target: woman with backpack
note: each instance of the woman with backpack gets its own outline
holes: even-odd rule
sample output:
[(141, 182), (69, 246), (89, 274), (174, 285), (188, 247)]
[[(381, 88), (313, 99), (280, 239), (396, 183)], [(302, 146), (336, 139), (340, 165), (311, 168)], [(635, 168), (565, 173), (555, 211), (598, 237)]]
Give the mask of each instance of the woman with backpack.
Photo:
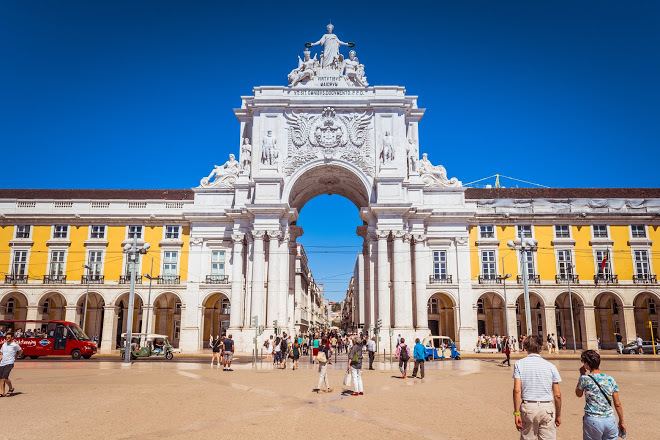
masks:
[(359, 337), (356, 336), (353, 340), (348, 356), (349, 364), (349, 368), (352, 378), (354, 386), (354, 392), (350, 395), (354, 396), (363, 395), (363, 385), (361, 376), (363, 355), (361, 342)]
[(501, 362), (501, 365), (504, 365), (506, 362), (510, 368), (510, 361), (511, 345), (509, 339), (510, 338), (504, 338), (503, 341), (503, 351), (506, 356), (506, 359)]
[[(583, 418), (583, 440), (616, 440), (618, 436), (625, 438), (626, 430), (624, 422), (622, 405), (618, 394), (619, 388), (614, 378), (601, 372), (599, 368), (600, 364), (600, 356), (595, 350), (586, 350), (581, 355), (582, 366), (580, 370), (580, 376), (575, 391), (577, 397), (585, 396), (586, 403), (584, 410), (585, 414)], [(619, 417), (618, 425), (614, 413), (615, 409)]]
[(329, 356), (329, 352), (327, 346), (327, 339), (323, 338), (320, 345), (319, 343), (318, 353), (316, 359), (319, 365), (318, 370), (320, 374), (317, 389), (317, 393), (321, 394), (322, 393), (331, 392), (332, 390), (330, 387), (327, 372), (327, 363)]
[(407, 365), (411, 355), (409, 347), (405, 343), (405, 339), (401, 338), (395, 354), (395, 360), (398, 359), (399, 361), (399, 368), (403, 379), (406, 379), (407, 373)]

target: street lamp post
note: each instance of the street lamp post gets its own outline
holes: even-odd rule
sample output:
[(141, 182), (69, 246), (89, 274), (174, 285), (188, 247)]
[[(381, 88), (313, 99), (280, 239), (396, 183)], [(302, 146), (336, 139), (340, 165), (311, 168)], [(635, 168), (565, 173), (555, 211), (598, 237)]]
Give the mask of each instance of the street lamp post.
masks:
[(570, 283), (571, 278), (574, 272), (574, 265), (570, 265), (571, 270), (567, 277), (567, 283), (569, 299), (571, 320), (573, 345), (573, 352), (576, 353), (576, 342), (575, 333), (574, 318), (574, 314), (572, 298)]
[(87, 317), (88, 299), (89, 291), (89, 286), (91, 279), (91, 266), (87, 265), (83, 265), (83, 268), (86, 268), (88, 271), (87, 287), (86, 291), (84, 307), (83, 316), (84, 314), (83, 323), (83, 332), (85, 332), (86, 323)]
[[(510, 336), (508, 329), (508, 312), (506, 286), (506, 280), (512, 276), (510, 273), (507, 273), (502, 276), (503, 283), (504, 305), (504, 330), (508, 337)], [(502, 256), (502, 270), (504, 274), (504, 259)]]
[(521, 233), (520, 244), (518, 248), (512, 239), (508, 241), (507, 244), (511, 249), (520, 251), (521, 256), (522, 274), (525, 306), (526, 324), (526, 329), (527, 335), (532, 335), (531, 316), (531, 310), (530, 305), (528, 283), (527, 260), (527, 253), (536, 250), (536, 243), (530, 238), (523, 238)]
[[(151, 299), (150, 301), (151, 295), (152, 284), (153, 276), (152, 278), (153, 272), (153, 257), (151, 260), (151, 266), (150, 273), (148, 274), (143, 274), (144, 277), (149, 279), (149, 283), (148, 298), (147, 307), (146, 326), (145, 326), (147, 335), (149, 332), (149, 315), (151, 314), (150, 310), (151, 306)], [(145, 335), (145, 339), (146, 341), (146, 337)]]
[(126, 244), (124, 247), (124, 251), (127, 255), (128, 262), (131, 262), (131, 274), (129, 300), (126, 336), (126, 343), (124, 365), (130, 365), (133, 316), (135, 292), (136, 271), (140, 253), (141, 254), (146, 254), (150, 246), (148, 243), (143, 244), (142, 246), (138, 248), (137, 243), (137, 235), (134, 235), (133, 240), (133, 244)]

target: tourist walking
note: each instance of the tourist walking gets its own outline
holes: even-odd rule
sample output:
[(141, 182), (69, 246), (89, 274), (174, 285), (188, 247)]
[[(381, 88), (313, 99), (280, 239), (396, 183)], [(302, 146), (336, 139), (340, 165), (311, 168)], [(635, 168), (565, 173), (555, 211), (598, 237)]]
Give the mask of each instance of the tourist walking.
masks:
[(296, 339), (292, 346), (293, 370), (295, 370), (298, 366), (299, 360), (301, 353), (301, 346), (298, 341), (297, 339)]
[(618, 332), (615, 332), (614, 334), (616, 339), (617, 345), (617, 349), (619, 354), (623, 354), (623, 339), (622, 335)]
[[(582, 366), (580, 370), (580, 377), (575, 390), (577, 397), (585, 396), (585, 404), (583, 422), (583, 440), (616, 440), (618, 436), (625, 437), (626, 431), (624, 422), (622, 405), (618, 394), (619, 388), (614, 378), (601, 372), (599, 368), (601, 360), (599, 354), (593, 350), (586, 350), (581, 355)], [(615, 408), (619, 419), (618, 424), (613, 412)]]
[(274, 346), (274, 339), (273, 335), (270, 335), (269, 339), (266, 340), (264, 345), (265, 345), (267, 357), (272, 361), (270, 362), (274, 362), (274, 356), (273, 352)]
[[(11, 334), (7, 333), (5, 342), (0, 349), (0, 396), (10, 396), (14, 391), (12, 383), (9, 379), (10, 372), (13, 368), (16, 357), (21, 355), (23, 351), (19, 345), (14, 341)], [(5, 392), (6, 385), (8, 387), (8, 391), (6, 394)]]
[(215, 340), (213, 340), (211, 335), (212, 358), (211, 363), (212, 367), (217, 358), (217, 363), (218, 367), (222, 363), (221, 358), (221, 351), (223, 347), (222, 340), (219, 335), (218, 335)]
[(286, 363), (289, 353), (290, 347), (289, 340), (287, 334), (288, 333), (283, 333), (283, 336), (281, 342), (281, 353), (282, 365), (282, 369), (286, 369)]
[(354, 396), (363, 395), (363, 385), (361, 376), (363, 355), (362, 352), (362, 346), (359, 337), (355, 337), (348, 355), (349, 362), (349, 366), (354, 386), (354, 392), (350, 395)]
[(515, 363), (513, 375), (514, 381), (513, 399), (515, 427), (520, 431), (520, 440), (556, 440), (556, 429), (561, 423), (561, 394), (559, 385), (561, 378), (555, 365), (543, 359), (540, 355), (543, 343), (541, 337), (537, 335), (530, 335), (525, 337), (523, 347), (528, 355)]
[(223, 371), (233, 371), (231, 368), (231, 363), (233, 359), (233, 355), (235, 347), (234, 346), (234, 342), (230, 333), (227, 338), (225, 338), (223, 342), (224, 352), (224, 366)]
[(506, 362), (509, 367), (510, 367), (510, 360), (511, 346), (508, 338), (507, 338), (503, 340), (504, 347), (503, 345), (503, 351), (506, 356), (506, 357), (501, 363), (503, 366)]
[(332, 390), (330, 387), (329, 381), (327, 373), (327, 363), (329, 356), (329, 352), (327, 346), (327, 339), (323, 338), (319, 347), (318, 348), (318, 353), (316, 359), (319, 365), (318, 370), (319, 374), (319, 378), (317, 390), (317, 393), (322, 393), (331, 392)]
[(374, 370), (373, 366), (374, 358), (375, 360), (376, 344), (376, 338), (375, 336), (368, 340), (367, 344), (367, 348), (369, 359), (369, 370)]
[(644, 354), (643, 347), (643, 341), (640, 335), (637, 335), (636, 341), (638, 350), (638, 354)]
[(273, 364), (278, 364), (278, 366), (281, 361), (281, 340), (278, 336), (275, 340), (274, 345), (274, 349)]
[(418, 370), (419, 368), (420, 374), (420, 378), (423, 379), (424, 377), (425, 348), (423, 344), (421, 343), (419, 338), (416, 338), (415, 343), (416, 343), (413, 350), (414, 362), (414, 367), (413, 371), (412, 378), (416, 378)]
[(399, 368), (403, 379), (407, 378), (406, 377), (407, 371), (407, 365), (411, 355), (409, 347), (405, 343), (405, 338), (401, 338), (395, 354), (395, 360), (398, 359), (399, 361)]

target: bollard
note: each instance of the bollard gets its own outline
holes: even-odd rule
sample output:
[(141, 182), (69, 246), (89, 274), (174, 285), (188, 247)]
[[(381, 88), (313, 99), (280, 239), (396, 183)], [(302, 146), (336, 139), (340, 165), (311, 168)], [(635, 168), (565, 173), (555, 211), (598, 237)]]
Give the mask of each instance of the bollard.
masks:
[(383, 363), (385, 366), (386, 358), (386, 351), (384, 348), (383, 353)]
[(263, 365), (263, 347), (261, 350), (261, 360), (260, 362), (262, 367)]

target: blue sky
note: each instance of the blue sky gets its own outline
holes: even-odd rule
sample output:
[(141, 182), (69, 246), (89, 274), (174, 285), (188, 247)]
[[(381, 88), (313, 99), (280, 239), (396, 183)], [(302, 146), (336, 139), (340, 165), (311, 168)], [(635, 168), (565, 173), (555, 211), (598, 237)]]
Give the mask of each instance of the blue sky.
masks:
[[(286, 74), (295, 66), (304, 42), (318, 40), (330, 18), (340, 39), (354, 42), (371, 84), (402, 84), (428, 110), (420, 125), (420, 147), (434, 162), (445, 165), (449, 174), (467, 182), (499, 173), (550, 186), (658, 186), (657, 161), (660, 142), (660, 4), (656, 1), (476, 1), (314, 3), (246, 2), (229, 6), (219, 1), (16, 1), (0, 1), (0, 137), (5, 165), (0, 181), (1, 187), (64, 188), (190, 188), (231, 152), (238, 152), (238, 123), (232, 111), (255, 85), (286, 85)], [(360, 241), (353, 231), (360, 222), (354, 205), (338, 196), (321, 196), (305, 206), (298, 223), (306, 229), (301, 241), (308, 247), (311, 267), (333, 299), (343, 296), (349, 276), (340, 274), (351, 272)], [(328, 244), (354, 246), (317, 254)], [(335, 216), (323, 214), (328, 207)]]

